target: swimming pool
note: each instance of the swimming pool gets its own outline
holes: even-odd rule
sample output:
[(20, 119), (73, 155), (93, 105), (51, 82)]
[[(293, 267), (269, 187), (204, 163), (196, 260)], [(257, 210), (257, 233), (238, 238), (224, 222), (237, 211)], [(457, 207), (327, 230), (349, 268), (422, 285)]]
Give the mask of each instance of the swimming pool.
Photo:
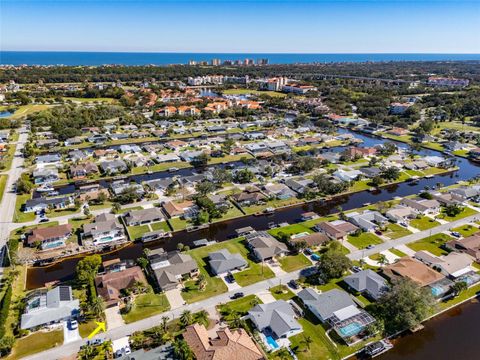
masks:
[(266, 336), (266, 339), (269, 346), (273, 349), (274, 349), (274, 350), (279, 348), (279, 346), (278, 344), (272, 336)]
[(363, 330), (363, 326), (360, 323), (354, 322), (351, 323), (341, 328), (339, 328), (339, 333), (344, 337), (350, 337), (356, 335), (362, 331)]

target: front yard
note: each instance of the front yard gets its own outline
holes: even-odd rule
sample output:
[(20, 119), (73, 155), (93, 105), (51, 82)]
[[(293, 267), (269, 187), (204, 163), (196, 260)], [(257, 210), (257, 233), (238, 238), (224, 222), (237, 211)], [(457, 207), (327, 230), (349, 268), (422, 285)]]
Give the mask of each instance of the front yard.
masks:
[(296, 255), (291, 255), (285, 256), (278, 258), (278, 262), (280, 263), (282, 269), (287, 272), (290, 272), (304, 268), (312, 265), (311, 261), (302, 253), (300, 253)]
[(466, 224), (465, 225), (455, 228), (452, 229), (452, 231), (460, 233), (463, 237), (468, 237), (474, 234), (479, 231), (479, 228), (472, 225)]
[(347, 241), (359, 249), (361, 249), (365, 248), (369, 245), (377, 245), (382, 243), (383, 241), (377, 236), (372, 233), (368, 232), (363, 232), (358, 235), (354, 234), (349, 235), (348, 234)]
[(450, 221), (449, 222), (465, 218), (466, 217), (477, 214), (477, 211), (469, 207), (464, 207), (462, 211), (458, 214), (454, 216), (447, 216), (443, 211), (442, 214), (438, 216), (446, 221)]
[(399, 225), (391, 223), (390, 223), (385, 227), (387, 227), (387, 231), (386, 231), (382, 234), (392, 239), (397, 239), (411, 234), (411, 231)]
[(423, 231), (423, 230), (427, 230), (438, 226), (441, 224), (439, 222), (429, 217), (425, 216), (421, 216), (421, 217), (414, 219), (411, 220), (410, 223), (411, 226)]
[(248, 295), (248, 296), (228, 302), (227, 303), (218, 305), (217, 308), (222, 315), (228, 320), (228, 314), (235, 312), (239, 313), (241, 316), (246, 315), (249, 310), (256, 304), (260, 304), (263, 302), (255, 295)]
[(296, 296), (295, 295), (292, 291), (291, 292), (287, 286), (288, 285), (277, 285), (277, 286), (270, 288), (270, 293), (271, 291), (273, 297), (277, 300), (284, 300), (286, 301), (291, 299)]
[(170, 309), (170, 305), (165, 294), (147, 293), (149, 294), (143, 294), (136, 297), (133, 305), (131, 310), (127, 314), (121, 315), (126, 323), (130, 323), (164, 312)]
[(63, 333), (63, 329), (59, 329), (61, 330), (57, 330), (46, 332), (42, 332), (40, 331), (32, 334), (26, 337), (21, 338), (16, 341), (11, 353), (6, 359), (10, 360), (23, 358), (25, 357), (63, 344), (64, 338)]
[(17, 195), (16, 200), (16, 205), (14, 215), (14, 222), (22, 223), (25, 222), (30, 222), (35, 220), (36, 216), (33, 212), (26, 213), (26, 212), (21, 211), (22, 207), (25, 203), (27, 200), (31, 199), (31, 195), (29, 194), (23, 194), (21, 195)]
[(452, 239), (451, 237), (443, 233), (439, 233), (409, 244), (407, 246), (411, 248), (412, 250), (417, 251), (425, 250), (437, 256), (445, 255), (449, 252), (440, 248), (444, 244), (448, 241)]

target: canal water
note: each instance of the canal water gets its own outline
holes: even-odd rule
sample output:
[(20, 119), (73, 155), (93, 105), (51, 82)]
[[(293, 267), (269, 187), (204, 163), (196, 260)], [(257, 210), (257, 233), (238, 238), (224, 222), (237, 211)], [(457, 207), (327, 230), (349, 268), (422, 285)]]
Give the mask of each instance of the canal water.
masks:
[[(278, 224), (284, 222), (293, 223), (298, 222), (303, 212), (313, 211), (323, 216), (336, 212), (339, 205), (344, 211), (360, 207), (364, 204), (390, 200), (396, 197), (403, 197), (418, 193), (427, 187), (433, 187), (440, 183), (445, 186), (453, 184), (460, 180), (466, 180), (476, 176), (480, 173), (480, 168), (474, 163), (462, 158), (457, 158), (457, 164), (460, 170), (450, 173), (436, 176), (429, 179), (422, 179), (415, 183), (403, 183), (385, 187), (378, 191), (372, 192), (365, 191), (347, 195), (339, 196), (327, 201), (316, 201), (276, 210), (272, 215), (248, 216), (212, 224), (207, 228), (193, 232), (181, 231), (174, 233), (172, 238), (167, 239), (147, 244), (148, 249), (162, 247), (168, 251), (176, 249), (179, 242), (192, 247), (193, 241), (205, 238), (211, 240), (224, 241), (234, 235), (236, 229), (243, 227), (250, 226), (258, 230), (266, 230), (271, 222)], [(80, 258), (70, 258), (49, 266), (28, 268), (27, 288), (32, 289), (44, 286), (45, 282), (69, 280), (73, 278), (75, 267)], [(122, 259), (135, 259), (142, 256), (144, 245), (139, 243), (134, 243), (122, 249), (102, 256), (106, 260), (118, 257)], [(363, 146), (373, 146), (386, 141), (380, 138), (355, 133), (354, 135), (364, 141)], [(438, 152), (431, 150), (423, 150), (419, 153), (423, 156), (432, 155), (442, 155)], [(398, 146), (406, 146), (399, 142)]]
[(480, 323), (480, 302), (476, 299), (450, 310), (426, 322), (424, 329), (414, 334), (409, 334), (394, 340), (394, 348), (378, 357), (379, 360), (452, 360), (476, 360), (480, 359), (480, 354), (477, 343), (480, 339), (480, 335), (478, 331), (478, 327)]

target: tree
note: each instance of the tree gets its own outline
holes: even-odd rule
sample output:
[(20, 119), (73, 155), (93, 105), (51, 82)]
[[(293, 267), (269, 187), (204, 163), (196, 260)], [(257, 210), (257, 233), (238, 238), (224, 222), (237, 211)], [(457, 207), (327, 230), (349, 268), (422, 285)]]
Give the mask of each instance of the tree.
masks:
[(206, 310), (202, 310), (195, 314), (195, 322), (196, 322), (205, 326), (206, 327), (208, 326), (209, 320), (209, 315), (207, 311)]
[(304, 337), (303, 343), (304, 343), (307, 350), (308, 352), (310, 349), (311, 345), (313, 342), (312, 338), (310, 336), (306, 335)]
[(183, 340), (178, 339), (174, 341), (173, 346), (173, 350), (175, 357), (176, 358), (180, 360), (193, 360), (194, 356), (192, 351), (184, 340)]
[(317, 264), (321, 276), (324, 280), (328, 280), (341, 277), (352, 265), (351, 260), (342, 253), (340, 248), (336, 246), (330, 246), (328, 250), (322, 255), (318, 265)]
[(102, 316), (105, 310), (106, 306), (104, 300), (100, 296), (96, 296), (98, 297), (93, 298), (90, 305), (90, 308), (93, 314), (98, 318)]
[(202, 181), (195, 186), (195, 189), (199, 195), (204, 196), (215, 191), (216, 187), (212, 182), (208, 181)]
[(381, 266), (383, 266), (389, 263), (388, 259), (387, 258), (384, 254), (380, 254), (377, 261)]
[(450, 217), (454, 217), (460, 214), (463, 210), (464, 209), (460, 206), (456, 204), (449, 204), (451, 205), (446, 205), (443, 210), (446, 215)]
[(200, 210), (197, 215), (196, 220), (197, 223), (199, 224), (203, 224), (208, 223), (210, 218), (209, 213), (205, 210)]
[(220, 186), (232, 180), (232, 176), (230, 172), (225, 169), (221, 168), (214, 168), (212, 172), (213, 179), (211, 180), (218, 186)]
[(201, 167), (205, 167), (208, 163), (209, 157), (207, 154), (203, 153), (201, 153), (201, 154), (193, 158), (190, 162), (193, 167), (197, 168)]
[(385, 142), (383, 145), (383, 146), (380, 151), (381, 154), (385, 156), (389, 156), (395, 153), (398, 149), (396, 145), (392, 142)]
[(183, 327), (185, 327), (192, 324), (193, 322), (193, 316), (191, 312), (192, 311), (186, 310), (182, 312), (180, 318), (180, 322)]
[(464, 281), (459, 281), (461, 282), (456, 282), (451, 288), (452, 292), (456, 298), (462, 291), (466, 290), (468, 287), (467, 283)]
[(5, 356), (9, 354), (15, 342), (15, 338), (13, 336), (9, 336), (5, 335), (0, 339), (0, 356)]
[(19, 194), (29, 194), (33, 189), (33, 183), (26, 177), (22, 175), (16, 184), (16, 192)]
[(167, 316), (162, 316), (161, 321), (161, 326), (164, 332), (167, 332), (167, 329), (169, 317)]
[(400, 176), (400, 171), (398, 168), (391, 166), (392, 167), (388, 167), (382, 170), (381, 175), (384, 179), (392, 181), (397, 180)]
[(97, 254), (87, 256), (79, 261), (76, 267), (76, 271), (77, 279), (82, 283), (87, 284), (94, 279), (100, 266), (102, 262), (101, 256)]
[(144, 270), (146, 269), (149, 263), (149, 262), (146, 257), (141, 257), (137, 259), (137, 264)]
[(234, 177), (234, 181), (241, 184), (250, 183), (254, 177), (254, 175), (250, 170), (246, 169), (242, 169), (242, 170), (237, 171)]
[(397, 332), (412, 328), (416, 326), (433, 312), (436, 303), (430, 291), (426, 288), (422, 288), (414, 282), (408, 279), (401, 279), (395, 282), (390, 290), (384, 293), (373, 308), (374, 313), (384, 322), (386, 334), (393, 334)]
[(112, 212), (115, 214), (119, 213), (121, 210), (121, 204), (117, 202), (114, 202), (112, 206)]

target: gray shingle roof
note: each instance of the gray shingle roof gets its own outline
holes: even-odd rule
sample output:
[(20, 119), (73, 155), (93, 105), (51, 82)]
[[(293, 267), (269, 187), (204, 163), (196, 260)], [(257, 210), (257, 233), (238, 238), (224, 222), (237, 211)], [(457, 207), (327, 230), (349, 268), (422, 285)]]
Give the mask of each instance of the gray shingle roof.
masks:
[(283, 300), (279, 300), (274, 302), (266, 304), (259, 304), (252, 308), (248, 313), (250, 317), (260, 331), (268, 327), (279, 337), (293, 330), (302, 328), (301, 326), (295, 318), (295, 314), (290, 304)]
[(345, 277), (344, 280), (348, 285), (357, 291), (362, 292), (367, 292), (375, 299), (379, 298), (382, 294), (386, 287), (387, 283), (383, 277), (371, 270), (367, 269), (351, 275)]
[(336, 311), (341, 310), (350, 306), (355, 306), (355, 304), (349, 295), (344, 291), (338, 289), (334, 289), (320, 294), (310, 288), (306, 288), (298, 293), (299, 298), (303, 301), (306, 306), (315, 310), (321, 317), (323, 321), (324, 321), (332, 317)]
[(245, 259), (239, 254), (232, 254), (226, 249), (222, 249), (220, 250), (209, 254), (209, 261), (210, 267), (212, 271), (215, 275), (223, 274), (236, 269), (244, 267), (248, 265)]

